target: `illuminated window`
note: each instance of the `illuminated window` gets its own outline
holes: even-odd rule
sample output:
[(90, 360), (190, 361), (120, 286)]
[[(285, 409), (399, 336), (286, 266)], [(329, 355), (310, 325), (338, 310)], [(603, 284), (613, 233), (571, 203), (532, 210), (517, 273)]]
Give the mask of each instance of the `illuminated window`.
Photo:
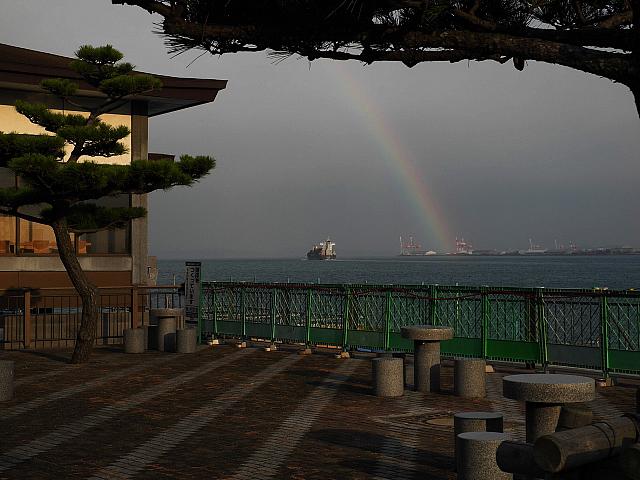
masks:
[[(14, 254), (16, 249), (16, 218), (11, 216), (0, 215), (0, 255), (5, 255)], [(0, 188), (11, 188), (15, 187), (15, 176), (13, 172), (7, 168), (0, 168)]]

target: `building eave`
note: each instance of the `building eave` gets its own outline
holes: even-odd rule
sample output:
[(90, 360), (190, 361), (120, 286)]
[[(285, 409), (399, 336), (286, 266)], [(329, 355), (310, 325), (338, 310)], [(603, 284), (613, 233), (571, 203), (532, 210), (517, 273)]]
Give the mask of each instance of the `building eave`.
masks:
[[(85, 97), (103, 97), (104, 95), (92, 86), (83, 81), (80, 75), (69, 67), (71, 58), (9, 45), (0, 43), (0, 87), (38, 92), (42, 91), (40, 84), (42, 80), (50, 78), (63, 78), (75, 81), (80, 85), (76, 96)], [(154, 116), (207, 103), (213, 102), (218, 92), (226, 87), (227, 80), (188, 78), (175, 77), (152, 74), (162, 82), (162, 88), (142, 95), (129, 96), (126, 100), (143, 101), (148, 104), (148, 116)]]

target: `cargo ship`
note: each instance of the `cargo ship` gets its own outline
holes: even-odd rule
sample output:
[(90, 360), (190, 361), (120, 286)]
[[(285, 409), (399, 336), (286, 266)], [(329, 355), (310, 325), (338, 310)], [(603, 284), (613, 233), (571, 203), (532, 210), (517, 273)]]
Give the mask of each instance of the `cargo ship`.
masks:
[(325, 242), (320, 242), (318, 245), (314, 245), (311, 249), (307, 254), (307, 259), (312, 260), (327, 260), (336, 258), (335, 247), (335, 243), (331, 241), (329, 237)]

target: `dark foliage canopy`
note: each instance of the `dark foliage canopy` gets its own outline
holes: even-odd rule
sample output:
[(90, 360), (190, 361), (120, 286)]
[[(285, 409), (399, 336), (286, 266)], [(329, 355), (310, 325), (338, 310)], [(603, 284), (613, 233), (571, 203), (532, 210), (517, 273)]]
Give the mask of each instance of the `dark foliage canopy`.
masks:
[[(65, 79), (53, 79), (42, 82), (42, 87), (53, 95), (64, 99), (82, 113), (61, 113), (50, 110), (45, 104), (16, 101), (16, 110), (51, 134), (31, 135), (0, 132), (0, 167), (10, 168), (20, 179), (19, 186), (14, 188), (0, 188), (0, 213), (13, 215), (36, 222), (51, 225), (62, 219), (72, 232), (90, 232), (124, 225), (128, 221), (145, 215), (145, 209), (138, 207), (124, 207), (110, 208), (98, 205), (94, 202), (100, 198), (124, 194), (142, 194), (179, 185), (190, 185), (209, 172), (214, 167), (214, 160), (207, 156), (182, 156), (179, 162), (136, 160), (129, 165), (118, 165), (95, 161), (92, 157), (110, 157), (126, 153), (126, 147), (120, 142), (131, 133), (127, 126), (113, 126), (103, 122), (99, 117), (130, 96), (162, 87), (160, 81), (150, 75), (134, 74), (132, 64), (121, 62), (122, 54), (111, 46), (98, 47), (82, 46), (76, 53), (77, 59), (70, 64), (88, 82), (104, 94), (104, 99), (98, 107), (84, 108), (74, 96), (79, 85)], [(23, 207), (29, 207), (27, 215)]]
[(566, 66), (623, 83), (631, 88), (640, 103), (640, 0), (314, 0), (112, 0), (112, 3), (135, 5), (165, 17), (159, 28), (174, 52), (197, 48), (220, 54), (232, 52), (271, 50), (274, 55), (300, 55), (309, 59), (325, 58), (341, 60), (355, 59), (367, 63), (379, 61), (398, 61), (410, 67), (425, 61), (491, 60), (503, 63), (512, 61), (516, 69), (523, 70), (528, 59)]

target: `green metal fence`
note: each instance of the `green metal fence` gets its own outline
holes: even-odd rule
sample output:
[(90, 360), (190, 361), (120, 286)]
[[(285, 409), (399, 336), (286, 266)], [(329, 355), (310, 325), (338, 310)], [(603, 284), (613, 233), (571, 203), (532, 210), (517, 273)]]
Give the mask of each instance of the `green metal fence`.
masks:
[(314, 345), (335, 345), (350, 348), (412, 351), (412, 343), (399, 335), (401, 326), (419, 324), (447, 325), (454, 328), (455, 339), (441, 343), (443, 354), (450, 356), (465, 356), (516, 362), (532, 362), (542, 365), (562, 365), (599, 370), (606, 376), (611, 372), (640, 374), (640, 292), (610, 290), (437, 286), (278, 284), (223, 282), (203, 283), (201, 302), (201, 328), (204, 335), (264, 338), (275, 341), (296, 342)]

